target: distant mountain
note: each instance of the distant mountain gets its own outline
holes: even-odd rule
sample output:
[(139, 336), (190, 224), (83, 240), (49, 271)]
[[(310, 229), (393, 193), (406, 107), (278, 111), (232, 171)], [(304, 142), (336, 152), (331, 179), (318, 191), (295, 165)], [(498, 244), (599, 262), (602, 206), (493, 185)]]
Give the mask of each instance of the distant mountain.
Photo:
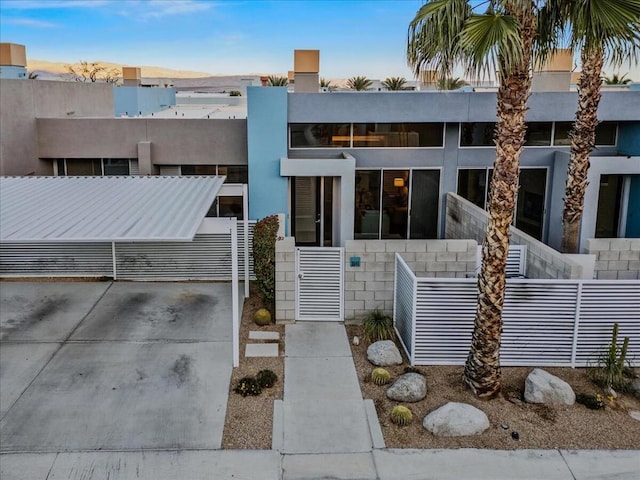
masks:
[[(144, 78), (167, 78), (174, 79), (193, 78), (212, 77), (210, 73), (181, 70), (177, 70), (154, 66), (139, 66), (141, 69), (141, 76)], [(39, 73), (44, 72), (56, 75), (60, 75), (68, 73), (65, 66), (70, 63), (43, 61), (45, 60), (28, 59), (27, 64), (27, 71)], [(108, 69), (119, 68), (130, 65), (117, 64), (110, 62), (102, 61), (96, 61)]]

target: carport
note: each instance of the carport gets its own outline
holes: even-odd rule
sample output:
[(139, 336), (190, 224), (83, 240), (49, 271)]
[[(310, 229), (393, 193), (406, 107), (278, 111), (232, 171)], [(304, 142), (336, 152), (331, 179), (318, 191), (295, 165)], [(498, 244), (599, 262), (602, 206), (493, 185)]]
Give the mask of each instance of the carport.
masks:
[(238, 223), (236, 218), (212, 218), (205, 216), (218, 195), (242, 195), (244, 210), (244, 295), (248, 296), (249, 287), (248, 230), (246, 185), (223, 185), (225, 177), (187, 177), (132, 176), (124, 177), (0, 177), (0, 243), (24, 244), (110, 244), (112, 261), (111, 275), (115, 281), (118, 277), (116, 247), (118, 243), (192, 242), (197, 233), (231, 236), (231, 257), (233, 365), (239, 364), (239, 313), (240, 309), (238, 261)]

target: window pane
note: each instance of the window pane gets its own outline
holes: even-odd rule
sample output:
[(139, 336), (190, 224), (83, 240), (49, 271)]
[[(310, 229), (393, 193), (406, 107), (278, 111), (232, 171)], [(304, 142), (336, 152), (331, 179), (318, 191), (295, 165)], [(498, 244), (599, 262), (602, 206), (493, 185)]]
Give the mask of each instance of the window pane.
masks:
[(526, 233), (539, 240), (542, 239), (546, 183), (546, 169), (522, 169), (519, 178), (520, 186), (517, 198), (517, 208), (515, 222), (515, 226)]
[(380, 206), (380, 170), (374, 170), (366, 171), (364, 170), (357, 170), (355, 174), (355, 206), (354, 239), (379, 239)]
[(415, 239), (424, 239), (437, 238), (437, 232), (439, 212), (439, 182), (440, 172), (437, 170), (414, 170), (412, 173), (412, 187), (410, 233), (410, 238)]
[(525, 139), (525, 146), (549, 146), (551, 143), (551, 138), (552, 122), (531, 122), (527, 124), (527, 129)]
[(555, 122), (554, 141), (554, 145), (563, 146), (567, 146), (571, 144), (569, 136), (570, 131), (572, 126), (572, 122)]
[(603, 146), (610, 145), (616, 145), (617, 122), (601, 122), (596, 128), (596, 135), (595, 144)]
[(104, 171), (104, 176), (117, 176), (115, 175), (125, 176), (129, 175), (129, 159), (103, 159)]
[(66, 175), (71, 176), (102, 176), (101, 162), (100, 159), (66, 159)]
[(457, 194), (473, 203), (479, 207), (484, 209), (485, 207), (486, 176), (486, 169), (460, 169), (458, 173), (458, 183)]
[(368, 124), (354, 124), (354, 139), (353, 147), (441, 147), (443, 144), (443, 123), (370, 123)]
[(217, 198), (219, 209), (219, 217), (237, 217), (238, 221), (243, 219), (243, 208), (242, 197), (233, 197), (221, 196)]
[(54, 161), (56, 162), (57, 168), (57, 175), (60, 176), (64, 176), (66, 175), (65, 168), (65, 163), (64, 159), (55, 159)]
[(350, 123), (345, 124), (290, 124), (290, 136), (291, 134), (290, 144), (291, 148), (316, 148), (339, 147), (350, 147)]
[(383, 172), (382, 225), (381, 239), (390, 238), (407, 239), (408, 214), (408, 190), (409, 170), (388, 170)]
[(180, 167), (181, 171), (181, 175), (187, 176), (194, 175), (207, 175), (216, 176), (216, 165), (181, 165)]
[(248, 183), (248, 167), (245, 165), (219, 165), (218, 168), (218, 175), (224, 175), (227, 177), (225, 183), (237, 183), (244, 184)]
[(461, 129), (460, 146), (494, 146), (494, 140), (495, 122), (476, 122), (474, 123), (461, 123)]

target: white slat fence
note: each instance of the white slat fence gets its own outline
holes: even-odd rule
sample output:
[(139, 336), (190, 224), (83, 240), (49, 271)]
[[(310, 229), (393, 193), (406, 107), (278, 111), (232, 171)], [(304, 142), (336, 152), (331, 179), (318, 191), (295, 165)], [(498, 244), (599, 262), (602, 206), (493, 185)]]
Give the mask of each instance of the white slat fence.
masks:
[[(567, 366), (578, 367), (592, 365), (610, 342), (613, 324), (617, 322), (620, 326), (619, 338), (630, 337), (628, 359), (640, 362), (640, 281), (508, 279), (503, 314), (503, 330), (501, 352), (501, 364), (505, 366)], [(469, 350), (475, 315), (477, 290), (476, 279), (417, 278), (401, 257), (396, 253), (394, 325), (404, 349), (414, 365), (463, 365)]]

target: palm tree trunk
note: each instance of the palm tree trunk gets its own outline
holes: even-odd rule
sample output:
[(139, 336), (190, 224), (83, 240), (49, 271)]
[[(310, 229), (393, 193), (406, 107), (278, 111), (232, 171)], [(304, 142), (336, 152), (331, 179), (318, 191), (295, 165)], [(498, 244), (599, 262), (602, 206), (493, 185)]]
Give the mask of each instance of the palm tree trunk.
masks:
[(595, 144), (595, 130), (598, 123), (597, 116), (597, 110), (600, 99), (601, 75), (604, 53), (601, 45), (594, 48), (583, 48), (582, 55), (582, 71), (578, 85), (578, 108), (575, 121), (570, 135), (571, 141), (571, 153), (567, 176), (563, 214), (563, 226), (562, 249), (563, 253), (579, 253), (579, 232), (584, 204), (584, 197), (587, 184), (587, 175), (589, 167), (589, 157)]
[(526, 105), (531, 86), (530, 65), (532, 42), (536, 28), (536, 20), (531, 7), (518, 7), (511, 10), (520, 22), (524, 58), (518, 68), (508, 74), (501, 76), (497, 99), (498, 122), (496, 128), (495, 139), (497, 152), (488, 203), (489, 221), (483, 247), (482, 265), (478, 280), (478, 301), (471, 346), (464, 370), (464, 381), (479, 398), (491, 398), (501, 390), (501, 374), (499, 357), (502, 328), (502, 315), (506, 281), (506, 265), (509, 243), (509, 231), (513, 217), (519, 177), (519, 159), (524, 147), (526, 128), (525, 121)]

